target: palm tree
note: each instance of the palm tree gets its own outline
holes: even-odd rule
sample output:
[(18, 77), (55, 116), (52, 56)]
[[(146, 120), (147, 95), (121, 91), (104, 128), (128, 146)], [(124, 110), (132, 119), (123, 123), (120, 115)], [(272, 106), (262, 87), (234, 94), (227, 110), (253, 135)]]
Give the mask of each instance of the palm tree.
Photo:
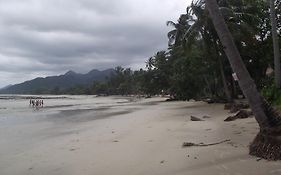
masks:
[(204, 1), (200, 0), (193, 0), (191, 6), (187, 8), (187, 16), (189, 16), (189, 21), (187, 22), (191, 23), (188, 27), (183, 37), (187, 44), (193, 42), (194, 38), (202, 38), (205, 45), (205, 48), (208, 52), (211, 48), (215, 50), (214, 57), (219, 60), (217, 61), (222, 82), (223, 83), (224, 93), (229, 104), (234, 102), (228, 87), (225, 72), (223, 66), (223, 59), (220, 54), (219, 46), (218, 37), (214, 28), (208, 16), (205, 11), (204, 7), (205, 5)]
[(168, 35), (169, 43), (168, 41), (169, 46), (173, 45), (177, 46), (180, 45), (183, 40), (184, 37), (183, 37), (186, 30), (186, 28), (190, 25), (187, 22), (189, 18), (190, 17), (186, 14), (182, 14), (178, 20), (177, 23), (172, 21), (167, 21), (167, 26), (172, 26), (174, 29), (169, 32), (168, 31), (167, 37)]
[(280, 62), (280, 55), (278, 39), (277, 33), (276, 20), (276, 16), (275, 9), (274, 0), (269, 0), (270, 2), (270, 16), (272, 27), (272, 38), (273, 42), (274, 58), (274, 67), (275, 79), (275, 83), (278, 88), (281, 88), (281, 79)]
[(229, 61), (233, 71), (237, 74), (239, 84), (241, 89), (248, 100), (251, 108), (260, 127), (260, 131), (254, 140), (251, 144), (250, 149), (250, 154), (254, 155), (268, 159), (281, 159), (281, 140), (277, 137), (281, 135), (281, 122), (280, 117), (263, 99), (260, 95), (253, 80), (252, 79), (245, 66), (238, 50), (234, 43), (232, 36), (218, 7), (217, 0), (206, 0), (206, 6), (212, 19), (213, 23), (224, 49)]

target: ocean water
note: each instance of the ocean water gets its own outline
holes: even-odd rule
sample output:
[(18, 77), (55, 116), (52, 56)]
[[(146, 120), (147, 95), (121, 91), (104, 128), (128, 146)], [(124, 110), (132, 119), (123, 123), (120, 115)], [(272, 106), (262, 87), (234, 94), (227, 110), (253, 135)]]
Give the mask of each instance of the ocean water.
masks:
[[(55, 146), (51, 143), (58, 143), (58, 140), (74, 138), (79, 138), (79, 134), (90, 128), (93, 133), (101, 132), (100, 128), (106, 128), (103, 121), (110, 121), (112, 116), (121, 117), (118, 115), (126, 114), (134, 111), (139, 100), (133, 97), (122, 97), (118, 96), (104, 97), (100, 97), (89, 95), (63, 95), (59, 96), (51, 95), (44, 95), (40, 96), (32, 95), (0, 95), (0, 174), (3, 169), (9, 170), (8, 166), (15, 165), (22, 162), (18, 160), (30, 160), (35, 158), (29, 155), (33, 151), (46, 146)], [(29, 104), (30, 98), (37, 99), (44, 99), (44, 107), (34, 107)], [(66, 145), (61, 145), (62, 147)]]
[[(44, 95), (40, 96), (32, 95), (0, 95), (0, 137), (6, 137), (8, 132), (13, 135), (21, 136), (21, 129), (26, 133), (26, 128), (33, 128), (37, 126), (39, 128), (32, 132), (36, 132), (42, 128), (48, 126), (49, 129), (56, 128), (59, 132), (63, 132), (80, 124), (86, 122), (127, 113), (132, 112), (132, 106), (139, 99), (132, 97), (123, 97), (119, 96), (103, 97), (99, 97), (92, 95)], [(44, 100), (44, 107), (33, 107), (28, 100), (33, 99), (40, 99)], [(32, 129), (27, 129), (31, 132)], [(22, 137), (29, 137), (26, 135)]]
[[(58, 113), (62, 111), (71, 110), (86, 110), (103, 108), (108, 107), (113, 107), (122, 104), (130, 103), (133, 99), (129, 97), (120, 97), (116, 96), (108, 97), (99, 97), (92, 95), (44, 95), (40, 96), (36, 95), (0, 95), (0, 121), (2, 117), (3, 118), (22, 117), (26, 117), (36, 115), (41, 115), (45, 114)], [(29, 101), (31, 99), (40, 99), (45, 101), (43, 107), (33, 107)]]
[[(32, 95), (0, 95), (0, 157), (6, 155), (9, 153), (14, 154), (17, 149), (22, 151), (40, 142), (60, 135), (71, 134), (78, 131), (79, 125), (96, 120), (128, 113), (133, 111), (133, 105), (138, 99), (131, 97), (122, 97), (118, 96), (104, 97), (99, 97), (91, 95), (62, 95), (58, 96), (54, 95), (44, 95), (40, 96)], [(37, 99), (44, 99), (44, 107), (34, 107), (29, 104), (30, 98)]]

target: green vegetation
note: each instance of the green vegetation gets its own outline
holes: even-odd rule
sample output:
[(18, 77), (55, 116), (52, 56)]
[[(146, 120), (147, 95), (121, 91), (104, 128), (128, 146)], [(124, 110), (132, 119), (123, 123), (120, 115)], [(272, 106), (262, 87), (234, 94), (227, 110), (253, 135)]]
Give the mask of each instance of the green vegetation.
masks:
[[(134, 71), (120, 67), (116, 68), (116, 74), (108, 79), (106, 83), (95, 83), (90, 89), (93, 94), (146, 94), (150, 95), (159, 94), (169, 94), (178, 99), (186, 100), (191, 99), (210, 98), (230, 101), (242, 93), (237, 83), (232, 78), (232, 70), (228, 62), (219, 39), (208, 12), (205, 8), (205, 1), (194, 1), (187, 9), (186, 14), (181, 14), (177, 22), (168, 21), (167, 25), (173, 28), (168, 34), (168, 50), (155, 52), (155, 55), (148, 59), (145, 70)], [(273, 87), (273, 81), (268, 82), (267, 79), (273, 79), (265, 73), (269, 67), (274, 67), (269, 8), (269, 4), (265, 1), (243, 0), (231, 0), (225, 1), (219, 1), (220, 9), (233, 36), (236, 44), (244, 62), (251, 76), (257, 85), (259, 91), (265, 92), (264, 94), (268, 99), (273, 100), (274, 104), (281, 104), (279, 97), (273, 98), (268, 94), (273, 93), (276, 97), (276, 91), (273, 91), (267, 87)], [(277, 19), (278, 30), (281, 31), (281, 5), (280, 1), (276, 1)]]
[(276, 106), (281, 109), (281, 89), (276, 87), (276, 85), (274, 83), (273, 77), (268, 77), (268, 79), (265, 79), (264, 85), (262, 90), (261, 91), (262, 96), (266, 98), (269, 101), (275, 106)]

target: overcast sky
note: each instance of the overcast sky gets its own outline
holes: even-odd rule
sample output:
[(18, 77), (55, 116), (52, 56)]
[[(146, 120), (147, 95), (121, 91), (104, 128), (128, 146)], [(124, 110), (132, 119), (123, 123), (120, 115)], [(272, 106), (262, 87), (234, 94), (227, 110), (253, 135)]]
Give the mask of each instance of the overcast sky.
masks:
[(171, 20), (176, 21), (180, 15), (185, 12), (187, 6), (191, 0), (0, 0), (0, 87), (10, 84), (14, 84), (40, 76), (55, 75), (62, 74), (69, 70), (73, 70), (80, 73), (85, 73), (93, 69), (100, 69), (113, 68), (119, 65), (126, 67), (131, 67), (135, 69), (144, 67), (145, 61), (157, 51), (162, 50), (167, 48), (167, 32), (172, 29), (166, 26), (166, 21)]

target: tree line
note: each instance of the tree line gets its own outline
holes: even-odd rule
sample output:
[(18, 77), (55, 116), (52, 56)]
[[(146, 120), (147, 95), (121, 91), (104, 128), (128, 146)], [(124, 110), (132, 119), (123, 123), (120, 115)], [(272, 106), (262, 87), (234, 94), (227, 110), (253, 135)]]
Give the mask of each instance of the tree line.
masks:
[[(115, 73), (104, 82), (95, 82), (90, 86), (85, 87), (79, 86), (65, 90), (65, 93), (78, 94), (91, 94), (118, 95), (141, 94), (145, 95), (168, 94), (174, 98), (182, 100), (208, 98), (227, 101), (231, 102), (234, 99), (243, 94), (238, 84), (233, 78), (233, 72), (225, 54), (223, 48), (206, 7), (205, 1), (199, 0), (194, 0), (191, 5), (187, 7), (185, 14), (180, 14), (178, 21), (168, 21), (166, 25), (173, 28), (168, 34), (168, 49), (157, 52), (146, 61), (146, 68), (134, 71), (129, 68), (115, 67)], [(274, 83), (274, 75), (269, 73), (274, 67), (274, 57), (271, 24), (269, 2), (260, 0), (219, 0), (218, 3), (220, 10), (231, 33), (245, 65), (251, 76), (256, 84), (259, 91), (271, 101), (275, 103), (281, 103), (281, 94), (278, 87)], [(278, 31), (281, 31), (281, 1), (275, 1), (274, 5), (276, 12), (276, 26)]]

